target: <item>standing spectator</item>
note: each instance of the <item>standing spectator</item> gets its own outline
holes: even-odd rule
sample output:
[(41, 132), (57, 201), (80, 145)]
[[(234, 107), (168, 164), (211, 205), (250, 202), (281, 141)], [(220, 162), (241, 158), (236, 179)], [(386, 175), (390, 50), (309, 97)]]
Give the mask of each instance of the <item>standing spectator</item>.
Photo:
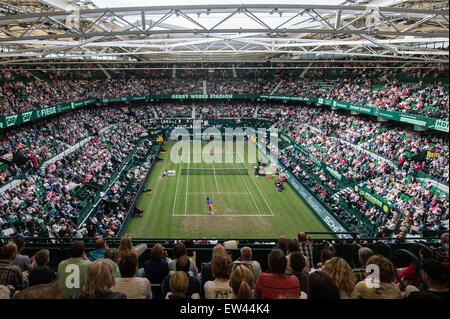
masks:
[(25, 248), (25, 241), (23, 237), (17, 237), (14, 241), (14, 242), (17, 246), (18, 252), (13, 262), (12, 263), (19, 266), (22, 270), (24, 272), (30, 270), (31, 262), (30, 258), (28, 256), (24, 255), (21, 254)]
[(127, 299), (150, 299), (152, 295), (151, 290), (151, 286), (150, 281), (146, 278), (135, 277), (136, 272), (137, 268), (137, 257), (134, 253), (121, 258), (119, 262), (119, 267), (121, 275), (121, 278), (117, 278), (115, 284), (112, 288), (112, 292), (119, 292), (124, 293), (127, 297)]
[[(187, 274), (189, 278), (189, 282), (188, 289), (186, 297), (189, 298), (193, 298), (194, 294), (200, 294), (200, 283), (199, 279), (191, 275), (189, 270), (190, 264), (190, 259), (186, 255), (182, 255), (177, 259), (176, 266), (176, 271), (183, 271)], [(167, 293), (170, 292), (170, 279), (173, 273), (169, 273), (163, 281), (162, 286), (162, 291), (164, 296), (167, 296)]]
[(126, 299), (126, 295), (118, 292), (114, 292), (111, 290), (115, 283), (115, 270), (116, 264), (111, 260), (102, 258), (90, 263), (90, 264), (86, 272), (86, 279), (84, 284), (82, 293), (76, 293), (72, 295), (72, 299)]
[(124, 235), (126, 236), (122, 237), (120, 242), (119, 249), (119, 259), (123, 256), (125, 256), (131, 254), (135, 254), (138, 258), (144, 253), (147, 248), (147, 246), (145, 243), (137, 245), (135, 248), (132, 243), (132, 239), (130, 235)]
[(353, 272), (355, 276), (356, 282), (357, 282), (361, 281), (365, 279), (366, 269), (366, 264), (368, 259), (374, 255), (374, 254), (373, 250), (367, 247), (361, 247), (358, 251), (358, 259), (361, 266), (361, 267), (353, 269)]
[(164, 253), (164, 249), (162, 245), (158, 243), (154, 245), (151, 251), (151, 260), (146, 261), (144, 264), (144, 269), (146, 278), (152, 283), (152, 292), (154, 295), (154, 299), (162, 299), (163, 297), (161, 285), (165, 277), (169, 274), (169, 270), (168, 263), (163, 257)]
[(253, 273), (254, 279), (256, 281), (258, 277), (261, 272), (261, 267), (259, 262), (255, 260), (252, 260), (252, 251), (250, 247), (246, 246), (240, 249), (240, 256), (235, 262), (235, 264), (242, 263), (249, 265)]
[(407, 286), (405, 289), (408, 299), (416, 299), (423, 298), (429, 296), (447, 300), (449, 299), (448, 274), (448, 270), (439, 260), (431, 258), (427, 258), (422, 261), (421, 266), (421, 275), (428, 289), (424, 291), (419, 291), (417, 287), (411, 286)]
[(106, 250), (109, 248), (106, 242), (103, 238), (100, 238), (96, 240), (95, 245), (95, 250), (90, 252), (89, 255), (89, 261), (93, 262), (94, 261), (100, 258), (103, 258), (104, 255)]
[(88, 259), (85, 252), (85, 245), (83, 241), (77, 241), (71, 246), (70, 251), (70, 258), (62, 261), (60, 263), (58, 266), (58, 282), (59, 286), (63, 293), (62, 294), (63, 298), (70, 298), (73, 294), (82, 292), (85, 281), (86, 273), (88, 268), (91, 263)]
[(268, 257), (268, 264), (270, 273), (261, 272), (255, 286), (255, 297), (258, 299), (277, 299), (281, 297), (290, 297), (299, 298), (300, 294), (300, 289), (299, 282), (296, 276), (286, 274), (287, 260), (281, 250), (277, 249), (273, 249)]
[[(379, 272), (379, 281), (378, 286), (368, 286), (366, 280), (360, 282), (356, 284), (352, 297), (352, 298), (357, 299), (401, 299), (402, 295), (400, 290), (394, 282), (395, 278), (395, 270), (394, 266), (391, 261), (384, 257), (380, 255), (375, 255), (367, 259), (366, 266), (370, 265), (374, 265), (378, 266)], [(373, 284), (374, 285), (378, 284), (375, 281)]]
[(325, 262), (325, 263), (322, 267), (322, 271), (328, 275), (334, 282), (339, 290), (340, 299), (349, 299), (352, 295), (354, 289), (355, 283), (355, 278), (351, 267), (343, 258), (337, 257), (333, 257)]
[[(211, 268), (211, 262), (209, 263), (202, 264), (200, 278), (201, 286), (201, 290), (200, 295), (201, 299), (205, 299), (205, 294), (204, 287), (205, 283), (209, 281), (213, 281), (215, 279), (212, 273)], [(218, 254), (222, 254), (226, 253), (226, 251), (223, 245), (219, 244), (218, 244), (213, 248), (212, 253), (212, 258), (214, 258), (214, 256)]]
[(51, 269), (47, 266), (50, 260), (50, 255), (48, 250), (44, 249), (37, 252), (34, 257), (34, 261), (35, 265), (30, 272), (29, 279), (29, 285), (31, 286), (41, 284), (47, 284), (57, 280), (56, 273)]
[(289, 273), (288, 271), (288, 274), (292, 274), (298, 278), (300, 286), (300, 290), (306, 294), (310, 293), (309, 292), (309, 273), (305, 270), (306, 264), (306, 258), (298, 251), (291, 253), (291, 259), (290, 257), (291, 267), (291, 272)]
[(17, 253), (17, 247), (15, 243), (7, 243), (0, 251), (0, 285), (8, 286), (12, 286), (16, 290), (20, 290), (28, 286), (28, 279), (27, 281), (28, 272), (22, 272), (21, 268), (15, 264), (13, 264)]
[(300, 251), (307, 260), (306, 259), (307, 263), (305, 270), (308, 271), (313, 268), (314, 268), (313, 253), (313, 245), (309, 242), (307, 242), (306, 234), (303, 232), (299, 232), (298, 235), (297, 239), (299, 246)]
[(234, 264), (231, 272), (229, 284), (232, 289), (232, 299), (254, 299), (254, 292), (253, 292), (255, 280), (252, 272), (249, 268), (249, 264)]
[(215, 254), (211, 262), (211, 268), (212, 274), (215, 279), (211, 281), (206, 282), (204, 287), (206, 299), (227, 299), (231, 298), (232, 291), (230, 287), (229, 280), (231, 272), (232, 264), (231, 258), (228, 254), (225, 253), (221, 254)]
[[(173, 247), (172, 251), (174, 259), (169, 263), (169, 270), (171, 271), (175, 271), (177, 258), (181, 256), (186, 255), (187, 257), (187, 252), (185, 244), (183, 242), (179, 241)], [(190, 258), (189, 257), (190, 265), (189, 270), (192, 274), (193, 276), (197, 276), (198, 271), (197, 267), (194, 261)]]

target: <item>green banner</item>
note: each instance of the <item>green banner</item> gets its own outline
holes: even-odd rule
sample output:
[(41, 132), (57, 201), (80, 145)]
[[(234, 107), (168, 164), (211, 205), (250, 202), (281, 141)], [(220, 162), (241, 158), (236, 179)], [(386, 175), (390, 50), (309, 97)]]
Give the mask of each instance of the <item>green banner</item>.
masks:
[(391, 207), (391, 205), (383, 198), (379, 198), (372, 194), (367, 190), (357, 185), (354, 185), (354, 189), (358, 194), (363, 196), (370, 202), (382, 210), (383, 212), (388, 213)]
[(17, 114), (4, 117), (0, 117), (0, 129), (17, 125), (38, 119), (43, 117), (50, 116), (72, 109), (99, 102), (107, 103), (112, 102), (127, 102), (131, 101), (169, 99), (177, 100), (188, 99), (255, 99), (272, 100), (295, 101), (301, 101), (327, 105), (334, 107), (371, 115), (387, 119), (415, 125), (449, 133), (449, 123), (448, 121), (400, 112), (390, 111), (368, 106), (354, 104), (322, 98), (299, 96), (268, 95), (248, 94), (167, 94), (165, 95), (155, 95), (133, 96), (107, 98), (97, 99), (95, 98), (77, 101), (63, 103), (50, 107)]

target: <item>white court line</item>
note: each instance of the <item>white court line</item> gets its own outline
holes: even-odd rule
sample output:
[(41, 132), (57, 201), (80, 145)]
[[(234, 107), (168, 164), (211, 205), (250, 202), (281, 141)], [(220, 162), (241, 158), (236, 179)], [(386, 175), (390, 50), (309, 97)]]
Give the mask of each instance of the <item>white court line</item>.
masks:
[(249, 214), (235, 214), (237, 215), (231, 214), (217, 214), (213, 216), (211, 216), (208, 214), (186, 214), (188, 215), (180, 214), (176, 214), (173, 216), (180, 217), (209, 217), (213, 218), (220, 217), (273, 217), (273, 215), (261, 214), (263, 215)]
[[(254, 183), (255, 184), (263, 199), (266, 205), (269, 209), (273, 217), (273, 215), (274, 215), (272, 210), (268, 203), (267, 202), (265, 197), (262, 193), (259, 187), (254, 179), (253, 175), (251, 175), (251, 178)], [(240, 156), (239, 152), (237, 155), (240, 157)]]
[(217, 192), (219, 192), (218, 184), (215, 171), (214, 164), (212, 163), (213, 170), (216, 186)]
[(178, 177), (177, 182), (175, 195), (173, 207), (172, 216), (175, 216), (174, 211), (175, 213), (175, 208), (177, 196), (177, 192), (180, 178), (181, 174), (181, 161), (179, 166), (178, 173)]
[(195, 195), (202, 195), (215, 194), (232, 195), (247, 195), (250, 193), (246, 192), (188, 192), (188, 194)]
[[(240, 175), (242, 179), (243, 180), (249, 194), (252, 199), (254, 204), (258, 211), (258, 214), (259, 216), (262, 215), (260, 210), (259, 209), (253, 196), (249, 189), (249, 188), (241, 172)], [(235, 166), (239, 169), (239, 167), (238, 167), (236, 162), (234, 161)]]
[[(187, 210), (188, 196), (188, 192), (189, 178), (189, 174), (187, 174), (187, 180), (186, 189), (185, 204), (185, 215), (187, 214)], [(190, 163), (190, 159), (188, 162), (188, 168), (189, 170)]]

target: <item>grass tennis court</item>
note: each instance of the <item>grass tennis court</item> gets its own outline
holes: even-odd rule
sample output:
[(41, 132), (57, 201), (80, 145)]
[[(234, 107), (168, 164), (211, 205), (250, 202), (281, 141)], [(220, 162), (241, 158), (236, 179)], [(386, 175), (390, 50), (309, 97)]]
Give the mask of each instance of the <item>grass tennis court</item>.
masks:
[[(186, 156), (191, 156), (191, 161), (176, 163), (171, 160), (170, 152), (175, 151), (174, 142), (167, 142), (164, 146), (166, 153), (159, 156), (164, 160), (156, 163), (145, 188), (152, 188), (152, 195), (142, 195), (137, 206), (145, 211), (141, 218), (132, 218), (126, 231), (134, 237), (171, 238), (275, 238), (282, 234), (294, 238), (299, 231), (327, 231), (327, 229), (288, 184), (284, 182), (284, 190), (279, 193), (274, 185), (277, 175), (269, 179), (263, 176), (256, 177), (253, 173), (253, 163), (248, 162), (248, 148), (241, 151), (236, 150), (235, 143), (218, 152), (223, 159), (227, 156), (232, 156), (232, 162), (220, 163), (193, 162), (196, 151), (192, 151)], [(212, 200), (214, 216), (210, 214), (206, 201), (207, 196)], [(162, 177), (164, 171), (175, 170), (175, 176)], [(269, 164), (265, 171), (270, 171)], [(259, 158), (268, 161), (260, 156)]]

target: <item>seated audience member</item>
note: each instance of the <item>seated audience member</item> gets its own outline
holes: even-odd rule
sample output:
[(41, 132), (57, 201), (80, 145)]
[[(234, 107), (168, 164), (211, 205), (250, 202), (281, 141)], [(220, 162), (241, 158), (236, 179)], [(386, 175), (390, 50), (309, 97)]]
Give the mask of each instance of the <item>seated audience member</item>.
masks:
[[(174, 259), (169, 263), (169, 270), (171, 271), (175, 271), (176, 267), (176, 262), (178, 257), (185, 255), (187, 256), (187, 252), (185, 244), (182, 242), (177, 242), (173, 247), (172, 251)], [(196, 276), (198, 272), (197, 266), (193, 260), (189, 258), (190, 264), (189, 270), (192, 274), (192, 275)]]
[(363, 247), (358, 250), (358, 259), (361, 266), (361, 267), (353, 269), (353, 272), (355, 276), (356, 282), (357, 282), (361, 281), (365, 279), (366, 269), (366, 263), (368, 259), (374, 255), (374, 254), (373, 250), (367, 247)]
[(7, 286), (1, 285), (0, 286), (0, 300), (5, 299), (10, 299), (11, 297), (11, 291)]
[(255, 286), (255, 297), (258, 299), (279, 299), (280, 297), (287, 298), (300, 298), (300, 289), (299, 282), (296, 276), (286, 274), (287, 261), (283, 252), (279, 249), (273, 249), (268, 257), (268, 265), (270, 273), (262, 272), (259, 276)]
[[(412, 285), (416, 274), (416, 269), (413, 263), (412, 262), (409, 266), (397, 271), (399, 278), (408, 285)], [(419, 251), (419, 258), (422, 260), (432, 257), (432, 253), (428, 249), (422, 248)], [(417, 278), (416, 287), (420, 287), (423, 281), (423, 279), (420, 273), (419, 274)]]
[(441, 234), (441, 245), (439, 248), (435, 249), (435, 258), (442, 262), (448, 262), (449, 260), (448, 252), (449, 244), (449, 234), (448, 232)]
[(334, 257), (335, 256), (335, 252), (334, 251), (331, 247), (327, 246), (321, 249), (321, 260), (319, 264), (317, 269), (313, 269), (309, 272), (311, 273), (319, 269), (320, 270), (322, 265), (328, 260)]
[(367, 259), (366, 266), (373, 265), (377, 266), (379, 271), (379, 282), (368, 277), (369, 273), (366, 274), (366, 279), (357, 283), (353, 292), (352, 297), (354, 299), (401, 299), (402, 295), (400, 290), (394, 282), (395, 278), (395, 268), (391, 261), (380, 255), (375, 255)]
[(41, 284), (47, 284), (56, 281), (57, 276), (55, 272), (47, 266), (50, 260), (50, 255), (48, 250), (44, 249), (37, 252), (34, 257), (34, 266), (30, 272), (29, 277), (29, 285), (31, 286)]
[(130, 235), (126, 235), (121, 238), (121, 239), (119, 247), (119, 259), (123, 256), (125, 256), (131, 254), (135, 254), (138, 258), (144, 253), (147, 248), (147, 244), (143, 243), (144, 244), (140, 244), (135, 247), (134, 247), (132, 243), (132, 239)]
[(121, 277), (116, 279), (115, 284), (112, 288), (112, 292), (119, 292), (124, 293), (127, 297), (127, 299), (151, 299), (151, 286), (150, 281), (146, 278), (135, 277), (137, 266), (137, 257), (135, 254), (124, 256), (119, 260), (119, 266)]
[(20, 267), (12, 263), (16, 256), (17, 251), (17, 247), (15, 243), (9, 243), (4, 245), (0, 251), (0, 285), (11, 286), (17, 291), (27, 287), (28, 285), (28, 272), (23, 272)]
[(261, 272), (261, 267), (259, 262), (255, 260), (252, 260), (252, 251), (250, 247), (245, 246), (240, 249), (240, 256), (235, 262), (235, 264), (242, 263), (244, 263), (250, 266), (254, 276), (254, 280), (256, 281), (258, 277)]
[(282, 235), (281, 235), (277, 243), (277, 247), (275, 247), (279, 249), (284, 253), (282, 254), (286, 255), (287, 249), (287, 240), (286, 236)]
[[(201, 290), (200, 294), (202, 300), (205, 298), (204, 286), (206, 282), (215, 280), (213, 274), (212, 276), (211, 266), (211, 262), (203, 264), (202, 263), (201, 270), (200, 278), (201, 286)], [(227, 253), (223, 245), (219, 244), (218, 244), (213, 248), (212, 253), (212, 259), (217, 254)]]
[(106, 250), (108, 249), (108, 246), (106, 242), (103, 238), (100, 238), (96, 240), (95, 245), (95, 250), (90, 252), (89, 255), (89, 261), (93, 262), (94, 261), (100, 258), (103, 258), (104, 255)]
[(288, 240), (287, 243), (286, 260), (287, 258), (287, 272), (290, 273), (291, 273), (290, 257), (291, 253), (295, 252), (300, 251), (300, 249), (297, 241), (295, 240)]
[(307, 241), (306, 234), (303, 232), (299, 232), (297, 238), (297, 239), (299, 246), (300, 251), (305, 258), (306, 258), (306, 263), (305, 270), (309, 272), (311, 270), (310, 269), (314, 268), (313, 257), (313, 245), (309, 242)]
[(65, 260), (61, 261), (58, 266), (58, 283), (61, 290), (62, 288), (62, 298), (70, 298), (73, 294), (82, 292), (87, 270), (91, 263), (88, 259), (85, 252), (85, 245), (83, 241), (77, 241), (71, 246), (70, 251), (70, 258)]
[(291, 272), (286, 273), (291, 274), (297, 277), (299, 281), (300, 286), (300, 290), (306, 294), (308, 294), (309, 290), (309, 273), (305, 270), (306, 264), (306, 259), (302, 254), (300, 251), (296, 251), (290, 254), (291, 269)]
[(309, 290), (308, 299), (339, 299), (339, 290), (334, 282), (327, 274), (320, 270), (318, 270), (309, 275)]
[(114, 292), (110, 289), (115, 285), (116, 277), (115, 278), (116, 265), (114, 262), (108, 259), (101, 258), (91, 263), (88, 267), (82, 293), (76, 293), (72, 295), (72, 299), (126, 299), (126, 295), (119, 292)]
[(14, 295), (13, 299), (62, 299), (62, 291), (59, 286), (57, 282), (53, 282), (45, 284), (39, 284), (31, 286), (21, 291)]
[(343, 258), (337, 257), (333, 257), (325, 262), (321, 269), (325, 273), (334, 281), (339, 290), (340, 299), (350, 299), (355, 286), (355, 279), (353, 271), (351, 267)]
[[(114, 248), (110, 248), (106, 250), (103, 256), (103, 258), (112, 260), (116, 265), (118, 264), (119, 258), (118, 249)], [(116, 267), (116, 278), (120, 278), (120, 271), (118, 266), (117, 265)]]
[[(191, 299), (194, 294), (200, 294), (200, 283), (199, 279), (194, 276), (192, 276), (189, 270), (190, 264), (190, 260), (185, 254), (177, 258), (176, 267), (176, 271), (184, 271), (188, 275), (189, 279), (189, 284), (187, 293), (186, 297)], [(173, 273), (169, 273), (163, 281), (162, 286), (162, 292), (165, 297), (169, 291), (170, 293), (170, 278)]]
[(171, 275), (169, 280), (170, 290), (166, 295), (165, 299), (199, 299), (199, 293), (194, 293), (193, 295), (189, 295), (188, 292), (189, 282), (189, 278), (187, 273), (183, 271), (177, 271)]
[[(190, 249), (195, 247), (194, 241), (191, 239), (186, 239), (184, 242), (185, 245), (187, 249)], [(188, 250), (187, 253), (188, 257), (195, 263), (196, 261), (196, 251), (192, 250)]]
[(432, 297), (436, 297), (436, 299), (442, 299), (449, 300), (448, 273), (449, 271), (439, 260), (431, 258), (425, 258), (421, 263), (421, 275), (427, 287), (427, 290), (419, 291), (417, 287), (411, 286), (407, 286), (405, 289), (408, 299), (418, 299), (425, 298), (428, 296)]
[(22, 269), (22, 272), (29, 271), (30, 269), (31, 263), (32, 263), (29, 257), (21, 254), (25, 248), (25, 242), (24, 238), (20, 237), (17, 237), (14, 241), (14, 242), (17, 246), (18, 252), (15, 258), (12, 263), (18, 266)]
[(227, 299), (231, 298), (232, 292), (229, 282), (231, 271), (232, 265), (232, 261), (230, 256), (227, 253), (215, 254), (211, 262), (211, 268), (212, 274), (215, 279), (211, 281), (206, 282), (204, 287), (206, 299)]
[(231, 299), (254, 299), (254, 290), (253, 292), (255, 282), (253, 273), (248, 264), (234, 264), (230, 275), (230, 279), (229, 284), (232, 290), (232, 294)]
[(151, 251), (151, 259), (144, 263), (144, 270), (145, 276), (152, 284), (152, 293), (154, 294), (153, 299), (161, 299), (163, 298), (161, 285), (164, 279), (169, 273), (169, 268), (168, 263), (163, 257), (164, 253), (164, 249), (162, 245), (158, 243), (154, 245)]

